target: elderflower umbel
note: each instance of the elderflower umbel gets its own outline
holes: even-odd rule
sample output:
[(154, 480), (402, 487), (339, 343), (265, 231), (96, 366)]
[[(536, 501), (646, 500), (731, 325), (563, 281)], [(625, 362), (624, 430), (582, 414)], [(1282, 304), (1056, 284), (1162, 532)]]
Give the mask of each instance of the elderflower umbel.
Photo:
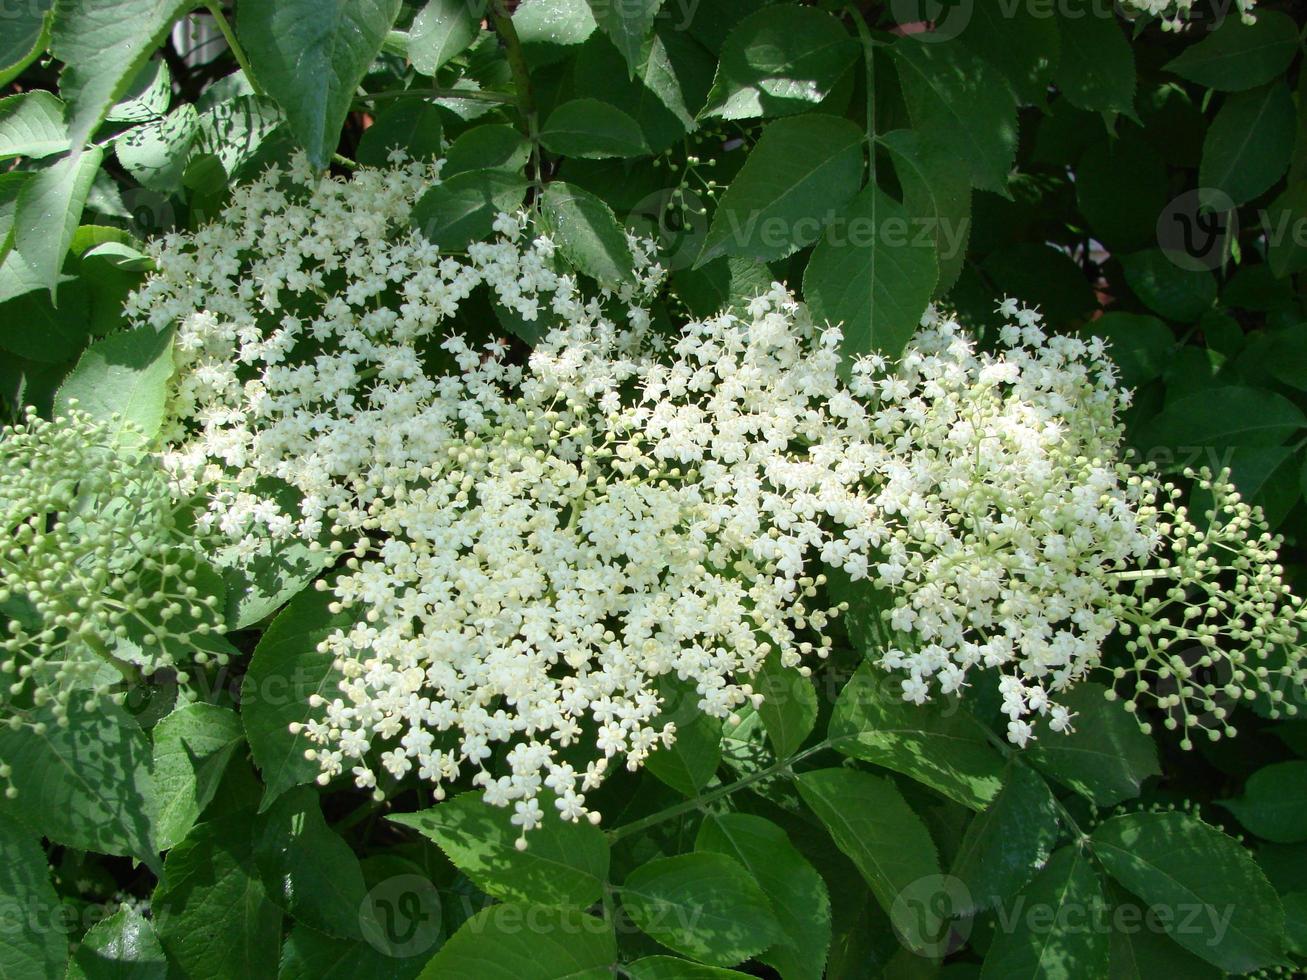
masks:
[[(664, 686), (674, 678), (694, 690), (700, 710), (722, 718), (757, 695), (749, 680), (770, 653), (799, 671), (828, 648), (824, 565), (893, 597), (885, 616), (904, 642), (881, 653), (912, 702), (963, 690), (980, 671), (997, 679), (1013, 742), (1023, 744), (1042, 715), (1056, 732), (1074, 723), (1056, 696), (1101, 664), (1108, 636), (1135, 628), (1140, 673), (1160, 674), (1150, 588), (1189, 589), (1212, 568), (1191, 524), (1165, 508), (1172, 491), (1126, 461), (1117, 414), (1127, 403), (1101, 342), (1046, 335), (1037, 312), (1005, 302), (1001, 352), (981, 353), (960, 326), (933, 309), (900, 359), (863, 358), (840, 380), (840, 330), (821, 325), (778, 283), (742, 310), (686, 325), (670, 340), (655, 330), (645, 306), (662, 278), (650, 244), (628, 236), (637, 274), (623, 289), (590, 291), (555, 264), (555, 244), (520, 215), (499, 215), (494, 240), (442, 255), (407, 226), (412, 203), (439, 178), (440, 164), (408, 164), (315, 183), (302, 160), (237, 191), (219, 223), (159, 243), (156, 273), (128, 305), (135, 319), (177, 328), (180, 371), (171, 401), (168, 464), (183, 491), (208, 494), (200, 530), (236, 542), (227, 559), (239, 562), (288, 541), (327, 538), (344, 565), (318, 584), (354, 622), (324, 640), (341, 678), (303, 726), (326, 781), (347, 771), (361, 788), (413, 773), (438, 787), (466, 775), (525, 832), (539, 824), (546, 791), (565, 819), (598, 818), (585, 802), (615, 759), (633, 769), (677, 733), (662, 717)], [(1246, 626), (1180, 623), (1213, 651), (1251, 636), (1297, 636), (1302, 605), (1264, 577), (1274, 544), (1241, 545), (1254, 516), (1237, 511), (1218, 538), (1235, 555), (1222, 599), (1246, 611)], [(494, 306), (508, 321), (553, 323), (524, 360), (496, 336)], [(1227, 680), (1242, 697), (1268, 686), (1268, 670), (1302, 683), (1296, 653), (1277, 668), (1250, 665)], [(1209, 698), (1205, 688), (1172, 664), (1184, 700)]]
[(50, 422), (29, 408), (23, 423), (0, 430), (0, 532), (6, 543), (0, 551), (0, 608), (8, 624), (0, 648), (0, 710), (14, 729), (28, 723), (42, 729), (45, 714), (66, 725), (70, 703), (92, 711), (97, 700), (118, 683), (169, 668), (185, 687), (189, 666), (228, 657), (213, 624), (221, 622), (216, 597), (199, 576), (215, 574), (202, 567), (176, 528), (170, 490), (155, 458), (117, 442), (109, 427), (74, 407)]
[[(1160, 18), (1163, 30), (1178, 30), (1183, 28), (1194, 6), (1195, 0), (1124, 0), (1125, 7), (1143, 14)], [(1257, 19), (1252, 9), (1256, 6), (1257, 0), (1235, 0), (1240, 17), (1245, 24), (1252, 24)]]

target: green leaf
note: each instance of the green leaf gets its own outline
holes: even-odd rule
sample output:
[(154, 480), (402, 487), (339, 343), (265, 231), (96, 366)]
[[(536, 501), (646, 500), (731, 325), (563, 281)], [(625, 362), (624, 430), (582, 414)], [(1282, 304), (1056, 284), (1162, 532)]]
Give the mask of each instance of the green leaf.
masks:
[(241, 0), (236, 29), (258, 80), (285, 111), (289, 124), (314, 167), (325, 170), (339, 141), (339, 135), (356, 90), (385, 39), (399, 11), (402, 0), (356, 0), (324, 4), (317, 0)]
[(955, 913), (965, 915), (1001, 904), (1013, 898), (1047, 862), (1058, 840), (1059, 831), (1056, 801), (1040, 775), (1024, 765), (1010, 765), (1004, 786), (990, 806), (970, 820), (949, 871), (966, 886), (970, 901), (969, 907), (952, 909)]
[(522, 0), (513, 12), (512, 21), (529, 63), (534, 66), (550, 63), (567, 56), (570, 48), (583, 42), (595, 31), (597, 25), (586, 0)]
[(585, 908), (601, 898), (609, 866), (609, 849), (604, 833), (584, 820), (574, 823), (563, 820), (551, 805), (542, 825), (525, 835), (526, 850), (518, 850), (516, 844), (523, 836), (520, 828), (511, 823), (512, 809), (485, 804), (480, 793), (463, 793), (422, 812), (390, 815), (389, 820), (415, 829), (440, 846), (453, 864), (489, 895), (506, 901)]
[(561, 156), (585, 158), (635, 157), (648, 154), (649, 150), (640, 127), (629, 115), (605, 102), (590, 98), (580, 98), (560, 104), (545, 120), (540, 133), (540, 141), (549, 150)]
[(1022, 103), (1043, 106), (1047, 101), (1052, 72), (1060, 57), (1061, 42), (1056, 17), (1050, 16), (1037, 5), (975, 3), (967, 10), (970, 16), (961, 38), (970, 49), (1002, 71)]
[(1171, 195), (1165, 164), (1160, 156), (1135, 129), (1129, 135), (1100, 141), (1085, 151), (1075, 169), (1076, 197), (1080, 210), (1096, 237), (1113, 251), (1131, 250), (1156, 241), (1158, 216), (1166, 207)]
[(889, 48), (895, 64), (906, 104), (923, 152), (954, 160), (969, 173), (972, 186), (1005, 195), (1008, 176), (1014, 162), (1017, 140), (1017, 104), (1003, 76), (991, 65), (957, 44), (924, 44), (908, 38), (898, 41)]
[[(7, 816), (0, 815), (0, 921), (5, 925), (0, 931), (0, 976), (19, 978), (60, 977), (67, 959), (67, 939), (61, 928), (60, 901), (50, 882), (50, 870), (46, 854), (40, 844), (40, 831), (30, 830)], [(5, 762), (15, 761), (6, 755)]]
[(664, 0), (629, 0), (625, 2), (613, 2), (609, 0), (587, 0), (596, 24), (609, 38), (627, 63), (630, 77), (634, 78), (641, 65), (645, 41), (652, 31), (655, 19)]
[(51, 93), (41, 90), (37, 90), (0, 99), (0, 161), (16, 157), (41, 158), (66, 151), (69, 147), (64, 119), (65, 105)]
[(1267, 238), (1267, 259), (1275, 276), (1282, 278), (1307, 268), (1307, 182), (1290, 179), (1283, 193), (1275, 199), (1261, 216), (1261, 224)]
[(937, 906), (928, 902), (923, 909), (913, 901), (924, 897), (917, 892), (942, 880), (936, 849), (924, 823), (906, 802), (892, 780), (846, 767), (805, 772), (796, 777), (799, 793), (828, 830), (837, 847), (852, 860), (881, 906), (889, 915), (900, 938), (909, 948), (922, 949), (937, 939), (942, 923)]
[(660, 746), (646, 759), (646, 768), (661, 781), (689, 798), (695, 796), (712, 777), (721, 761), (721, 721), (705, 714), (698, 706), (700, 696), (691, 684), (681, 682), (670, 676), (666, 676), (658, 683), (664, 707), (652, 726), (659, 729), (670, 722), (675, 728), (675, 739), (671, 746)]
[(89, 339), (90, 313), (90, 293), (83, 282), (75, 280), (66, 284), (60, 295), (59, 307), (54, 306), (48, 293), (41, 291), (28, 292), (0, 305), (0, 346), (31, 360), (41, 363), (63, 364), (78, 357)]
[(1177, 399), (1142, 426), (1134, 441), (1138, 446), (1148, 449), (1159, 447), (1203, 447), (1272, 446), (1284, 443), (1307, 423), (1307, 416), (1292, 402), (1269, 389), (1223, 385)]
[(1307, 840), (1307, 760), (1290, 760), (1261, 767), (1248, 778), (1240, 798), (1216, 801), (1222, 806), (1231, 811), (1245, 828), (1262, 838), (1279, 843), (1292, 843)]
[(861, 186), (863, 167), (863, 133), (851, 122), (822, 113), (778, 120), (768, 125), (732, 183), (721, 197), (696, 265), (701, 266), (717, 256), (734, 255), (769, 261), (782, 258), (817, 240), (823, 226), (834, 220)]
[(1184, 323), (1194, 322), (1211, 308), (1216, 299), (1217, 289), (1214, 277), (1207, 270), (1191, 270), (1178, 265), (1160, 249), (1150, 249), (1120, 257), (1128, 285), (1148, 308), (1166, 318)]
[(1290, 950), (1300, 957), (1307, 956), (1307, 891), (1300, 891), (1282, 896), (1281, 900), (1285, 911), (1287, 940)]
[(709, 965), (727, 967), (759, 954), (784, 936), (759, 883), (737, 861), (722, 854), (701, 852), (651, 860), (629, 874), (619, 891), (624, 909), (636, 926), (664, 946)]
[(106, 422), (116, 417), (111, 429), (120, 445), (151, 444), (162, 425), (168, 380), (173, 372), (172, 330), (158, 332), (147, 326), (111, 335), (89, 346), (59, 389), (56, 404), (65, 409), (75, 399), (79, 408)]
[(1106, 820), (1092, 833), (1091, 849), (1108, 873), (1146, 903), (1170, 908), (1175, 914), (1162, 924), (1172, 939), (1198, 956), (1231, 973), (1243, 973), (1284, 962), (1284, 916), (1280, 901), (1248, 852), (1238, 842), (1185, 812), (1127, 814)]
[(196, 825), (189, 836), (170, 851), (164, 864), (162, 878), (152, 897), (152, 914), (156, 929), (172, 968), (168, 974), (190, 977), (240, 977), (249, 980), (273, 980), (276, 976), (281, 934), (282, 913), (266, 894), (253, 865), (250, 812), (246, 811)]
[(728, 980), (732, 978), (747, 977), (751, 975), (732, 970), (707, 966), (679, 958), (667, 956), (648, 956), (625, 966), (623, 971), (630, 980)]
[(702, 318), (712, 317), (723, 310), (743, 315), (749, 301), (770, 290), (773, 277), (767, 265), (756, 260), (732, 257), (716, 259), (696, 268), (681, 269), (673, 274), (672, 283), (675, 293), (693, 315)]
[(958, 707), (929, 703), (921, 706), (904, 701), (898, 692), (899, 680), (876, 671), (870, 664), (863, 664), (841, 691), (827, 734), (841, 753), (905, 774), (971, 809), (982, 810), (1002, 789), (1003, 760), (988, 742), (983, 727)]
[(316, 791), (309, 787), (298, 787), (280, 796), (263, 817), (254, 845), (254, 860), (268, 897), (301, 924), (338, 938), (363, 938), (367, 891), (360, 863), (346, 842), (328, 827), (322, 815)]
[(411, 222), (418, 231), (442, 249), (457, 250), (465, 248), (470, 242), (485, 239), (492, 234), (494, 220), (498, 214), (515, 212), (525, 196), (528, 185), (523, 175), (498, 170), (476, 170), (462, 172), (436, 185), (418, 200), (411, 215)]
[(419, 974), (422, 980), (602, 980), (610, 980), (617, 955), (616, 938), (610, 923), (574, 909), (538, 907), (515, 903), (491, 905), (467, 920)]
[(859, 56), (859, 44), (832, 14), (816, 8), (782, 4), (767, 6), (744, 18), (729, 33), (721, 51), (716, 77), (701, 115), (729, 119), (778, 116), (805, 111), (823, 100)]
[(372, 125), (366, 130), (361, 138), (355, 155), (359, 163), (367, 166), (382, 167), (389, 166), (389, 153), (396, 148), (404, 150), (409, 159), (430, 160), (440, 156), (442, 148), (442, 133), (441, 110), (435, 103), (421, 99), (401, 99), (377, 114)]
[(1156, 317), (1140, 314), (1110, 311), (1087, 325), (1087, 332), (1104, 339), (1109, 346), (1109, 355), (1120, 371), (1120, 381), (1125, 388), (1136, 389), (1149, 381), (1160, 377), (1169, 365), (1171, 356), (1176, 346), (1176, 338), (1170, 328)]
[(1044, 719), (1034, 729), (1035, 738), (1025, 751), (1024, 758), (1047, 775), (1100, 806), (1109, 806), (1138, 796), (1144, 779), (1161, 773), (1154, 741), (1140, 730), (1136, 720), (1118, 703), (1105, 700), (1105, 688), (1093, 682), (1083, 681), (1056, 697), (1074, 714), (1071, 732), (1053, 732)]
[[(271, 135), (284, 125), (284, 117), (278, 106), (268, 98), (250, 95), (229, 99), (202, 111), (199, 118), (199, 133), (194, 150), (195, 158), (205, 154), (216, 157), (228, 177), (240, 175), (246, 166), (257, 166), (259, 162), (259, 151)], [(277, 145), (275, 139), (269, 144)]]
[(784, 830), (764, 818), (742, 813), (726, 813), (706, 817), (699, 830), (695, 844), (696, 851), (721, 853), (738, 861), (756, 880), (776, 916), (783, 938), (756, 957), (775, 968), (786, 980), (821, 980), (831, 938), (830, 900), (825, 883), (819, 874), (791, 843)]
[[(398, 958), (366, 942), (332, 937), (297, 923), (283, 944), (278, 980), (410, 980), (418, 975), (429, 956), (421, 954)], [(395, 908), (397, 931), (407, 934), (406, 914), (410, 907), (406, 904), (403, 909)], [(436, 893), (431, 885), (431, 895)]]
[(442, 179), (447, 180), (459, 173), (476, 170), (502, 170), (516, 173), (521, 171), (530, 156), (530, 144), (514, 127), (503, 124), (483, 124), (464, 131), (450, 144), (445, 153), (445, 162), (441, 171)]
[(292, 599), (259, 640), (241, 686), (241, 715), (253, 758), (261, 771), (267, 788), (261, 806), (265, 810), (284, 790), (314, 780), (321, 770), (317, 763), (303, 756), (311, 744), (304, 732), (291, 733), (291, 723), (303, 723), (312, 716), (308, 700), (314, 694), (329, 698), (335, 695), (340, 677), (334, 666), (333, 654), (318, 651), (318, 645), (338, 629), (350, 627), (355, 619), (347, 610), (333, 615), (327, 606), (335, 600), (332, 593), (309, 588)]
[(632, 278), (634, 261), (626, 241), (625, 233), (610, 209), (602, 200), (584, 189), (562, 181), (552, 181), (545, 186), (541, 199), (541, 212), (564, 258), (580, 271), (596, 280), (601, 286), (615, 288)]
[(197, 702), (179, 707), (158, 722), (153, 731), (153, 761), (158, 812), (157, 843), (160, 850), (167, 850), (184, 838), (213, 797), (232, 753), (245, 737), (238, 715), (232, 710), (212, 704)]
[(773, 651), (752, 679), (753, 689), (765, 698), (758, 711), (777, 757), (783, 760), (794, 754), (811, 732), (816, 722), (818, 709), (816, 692), (811, 679), (800, 673), (798, 668), (790, 668), (783, 665), (778, 651)]
[[(1055, 853), (1046, 866), (1022, 894), (1032, 911), (1026, 915), (1019, 915), (1011, 928), (1003, 924), (1004, 909), (999, 909), (999, 928), (985, 957), (981, 980), (1005, 980), (1012, 977), (1037, 977), (1041, 980), (1077, 980), (1081, 977), (1108, 977), (1109, 937), (1106, 931), (1093, 927), (1094, 918), (1105, 906), (1101, 880), (1091, 865), (1088, 853), (1074, 846), (1067, 846)], [(1041, 909), (1041, 918), (1035, 921), (1033, 909)]]
[(129, 130), (115, 141), (115, 153), (125, 169), (145, 187), (166, 194), (178, 190), (182, 185), (183, 176), (193, 148), (200, 134), (199, 117), (191, 104), (183, 104), (163, 119), (141, 125)]
[(33, 711), (31, 721), (45, 725), (39, 734), (33, 727), (0, 729), (0, 758), (13, 768), (9, 782), (18, 791), (16, 799), (0, 801), (0, 811), (30, 825), (52, 841), (70, 847), (106, 854), (135, 857), (153, 866), (157, 864), (154, 837), (154, 789), (150, 743), (133, 718), (103, 698), (96, 710), (88, 711), (74, 699), (68, 706), (68, 725), (60, 726), (47, 707)]
[(846, 208), (839, 222), (829, 227), (814, 249), (803, 279), (804, 294), (816, 319), (843, 326), (841, 349), (846, 365), (859, 355), (878, 352), (891, 359), (897, 357), (920, 325), (921, 316), (931, 299), (938, 276), (934, 237), (922, 234), (920, 224), (912, 221), (906, 208), (874, 185), (868, 185)]
[(1109, 975), (1114, 980), (1154, 980), (1158, 977), (1181, 977), (1185, 980), (1219, 980), (1224, 974), (1214, 966), (1198, 958), (1176, 943), (1149, 920), (1161, 910), (1146, 906), (1115, 883), (1108, 881), (1109, 895), (1114, 898), (1110, 921), (1113, 925), (1109, 939), (1110, 954)]
[(0, 85), (7, 85), (46, 49), (50, 38), (50, 10), (53, 0), (33, 0), (13, 6), (7, 10), (8, 17), (0, 18)]
[(893, 157), (897, 177), (903, 188), (904, 203), (914, 230), (926, 232), (934, 243), (939, 272), (935, 290), (935, 296), (944, 296), (956, 281), (965, 260), (971, 225), (971, 189), (968, 175), (956, 166), (952, 158), (924, 153), (916, 134), (910, 130), (902, 129), (883, 134), (878, 141)]
[(1300, 46), (1297, 27), (1290, 17), (1276, 10), (1260, 10), (1254, 23), (1248, 25), (1238, 16), (1226, 16), (1219, 26), (1199, 42), (1191, 45), (1164, 67), (1189, 81), (1220, 91), (1241, 91), (1262, 85), (1281, 75), (1293, 60)]
[(1296, 114), (1290, 90), (1281, 80), (1266, 87), (1228, 95), (1207, 131), (1199, 172), (1199, 184), (1222, 191), (1236, 204), (1243, 204), (1259, 196), (1273, 185), (1287, 170), (1293, 149)]
[(1132, 117), (1136, 83), (1136, 72), (1133, 51), (1112, 11), (1096, 9), (1082, 12), (1081, 16), (1060, 16), (1055, 18), (1060, 34), (1060, 57), (1052, 78), (1063, 95), (1072, 105), (1085, 110), (1122, 113)]
[(422, 75), (432, 76), (446, 63), (469, 47), (479, 34), (484, 5), (476, 0), (429, 0), (415, 17), (409, 32), (408, 54), (414, 69)]
[(65, 980), (167, 980), (167, 964), (165, 955), (152, 923), (129, 905), (124, 905), (112, 915), (98, 922), (86, 933), (69, 962)]
[(1269, 337), (1266, 357), (1267, 367), (1276, 380), (1299, 390), (1307, 391), (1307, 323), (1303, 323), (1275, 332)]
[(197, 4), (197, 0), (117, 0), (109, 4), (98, 0), (54, 0), (50, 51), (64, 64), (59, 81), (61, 94), (68, 105), (68, 140), (73, 147), (81, 147), (102, 122), (112, 106), (122, 98), (175, 21)]
[[(33, 283), (28, 288), (46, 287), (55, 298), (63, 262), (81, 217), (87, 196), (103, 155), (102, 149), (92, 147), (78, 154), (67, 156), (40, 170), (22, 186), (18, 196), (14, 222), (14, 245), (9, 260), (19, 259), (26, 268), (24, 282)], [(0, 299), (18, 294), (2, 290)]]

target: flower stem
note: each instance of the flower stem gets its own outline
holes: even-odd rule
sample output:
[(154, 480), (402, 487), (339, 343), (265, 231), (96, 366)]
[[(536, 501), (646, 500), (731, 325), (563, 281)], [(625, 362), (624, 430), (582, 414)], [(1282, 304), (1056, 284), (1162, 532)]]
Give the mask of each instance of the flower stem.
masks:
[(256, 78), (246, 55), (236, 36), (231, 24), (223, 12), (219, 0), (208, 0), (205, 6), (212, 17), (255, 94), (261, 96), (266, 94), (262, 87)]

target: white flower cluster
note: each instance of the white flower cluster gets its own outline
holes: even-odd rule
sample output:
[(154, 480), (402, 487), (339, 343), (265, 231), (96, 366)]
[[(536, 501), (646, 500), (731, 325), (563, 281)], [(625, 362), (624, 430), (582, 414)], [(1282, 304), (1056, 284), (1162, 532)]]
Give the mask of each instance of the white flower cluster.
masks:
[(43, 728), (45, 716), (66, 725), (69, 703), (92, 710), (98, 698), (121, 683), (169, 669), (184, 688), (191, 665), (226, 661), (226, 649), (213, 624), (221, 622), (213, 572), (197, 559), (174, 518), (172, 495), (156, 458), (117, 443), (109, 427), (74, 408), (50, 422), (28, 409), (24, 423), (0, 430), (0, 535), (6, 541), (0, 553), (0, 609), (6, 626), (0, 644), (0, 714), (9, 725)]
[[(136, 319), (179, 328), (168, 462), (183, 491), (210, 495), (200, 527), (234, 542), (236, 561), (287, 540), (329, 540), (344, 566), (320, 584), (356, 621), (324, 641), (343, 679), (305, 726), (326, 781), (348, 769), (360, 787), (413, 772), (438, 786), (467, 775), (526, 832), (540, 822), (546, 793), (566, 819), (599, 818), (585, 803), (615, 758), (634, 768), (677, 733), (663, 718), (661, 688), (673, 678), (695, 690), (701, 710), (720, 717), (757, 698), (749, 679), (772, 651), (795, 670), (827, 651), (824, 565), (894, 596), (887, 620), (912, 641), (882, 654), (910, 701), (962, 689), (978, 669), (998, 675), (1013, 742), (1024, 744), (1038, 715), (1064, 730), (1072, 721), (1055, 697), (1102, 662), (1104, 641), (1124, 625), (1135, 630), (1139, 671), (1183, 676), (1182, 699), (1211, 699), (1202, 679), (1151, 659), (1186, 629), (1210, 652), (1253, 635), (1275, 643), (1301, 628), (1302, 605), (1278, 587), (1271, 542), (1237, 551), (1253, 516), (1240, 509), (1212, 539), (1167, 508), (1170, 492), (1124, 462), (1117, 413), (1126, 402), (1101, 343), (1045, 335), (1036, 312), (1005, 303), (1001, 353), (982, 353), (959, 326), (933, 310), (900, 360), (862, 359), (840, 380), (840, 331), (820, 325), (778, 284), (743, 310), (686, 325), (669, 341), (654, 329), (644, 305), (662, 278), (649, 243), (630, 238), (637, 280), (621, 291), (586, 295), (576, 277), (556, 270), (552, 240), (528, 235), (524, 217), (499, 216), (496, 240), (441, 255), (408, 228), (408, 212), (440, 167), (414, 164), (314, 184), (302, 162), (237, 191), (222, 221), (157, 247), (158, 271), (128, 305)], [(1182, 591), (1230, 568), (1220, 601), (1241, 603), (1242, 626), (1185, 616), (1164, 636), (1151, 632), (1150, 584)], [(493, 304), (559, 323), (524, 357), (486, 330)], [(1254, 653), (1229, 682), (1242, 697), (1267, 685)], [(1239, 553), (1218, 569), (1199, 542)], [(267, 488), (292, 487), (299, 504), (283, 508)], [(1301, 683), (1296, 653), (1282, 667)]]
[[(1123, 0), (1125, 7), (1144, 15), (1159, 17), (1163, 30), (1178, 30), (1184, 27), (1194, 7), (1195, 0)], [(1234, 0), (1243, 23), (1248, 24), (1255, 22), (1256, 18), (1253, 10), (1258, 0)]]

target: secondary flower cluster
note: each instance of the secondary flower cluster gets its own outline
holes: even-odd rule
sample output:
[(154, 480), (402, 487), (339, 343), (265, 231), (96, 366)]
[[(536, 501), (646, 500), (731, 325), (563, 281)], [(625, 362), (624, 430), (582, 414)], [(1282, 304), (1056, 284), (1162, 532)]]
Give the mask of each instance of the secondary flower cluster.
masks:
[[(1160, 17), (1164, 30), (1178, 30), (1184, 27), (1193, 10), (1195, 0), (1124, 0), (1125, 7), (1146, 15)], [(1253, 10), (1258, 0), (1234, 0), (1240, 16), (1244, 23), (1253, 23), (1256, 19)]]
[[(1073, 723), (1056, 696), (1100, 664), (1109, 635), (1129, 629), (1134, 676), (1175, 680), (1161, 707), (1219, 734), (1203, 663), (1236, 646), (1224, 687), (1240, 699), (1303, 676), (1296, 654), (1278, 653), (1305, 626), (1302, 605), (1279, 585), (1272, 540), (1254, 534), (1255, 515), (1216, 480), (1218, 522), (1200, 531), (1173, 503), (1173, 491), (1125, 461), (1117, 413), (1127, 402), (1101, 343), (1046, 335), (1036, 312), (1005, 303), (1001, 351), (984, 354), (957, 324), (932, 310), (900, 359), (864, 358), (841, 380), (839, 329), (813, 323), (803, 305), (777, 284), (743, 309), (660, 334), (645, 307), (662, 280), (650, 243), (628, 238), (637, 274), (622, 291), (587, 294), (522, 216), (499, 216), (496, 240), (443, 256), (408, 228), (408, 213), (440, 168), (416, 163), (314, 183), (302, 161), (237, 191), (221, 222), (158, 245), (156, 274), (128, 305), (136, 319), (176, 327), (179, 362), (166, 460), (182, 491), (209, 494), (200, 529), (236, 544), (223, 553), (239, 562), (286, 541), (326, 539), (345, 560), (337, 575), (318, 583), (355, 622), (325, 640), (341, 678), (305, 726), (325, 781), (347, 770), (361, 787), (413, 771), (438, 786), (467, 774), (526, 831), (538, 824), (546, 790), (566, 819), (597, 818), (585, 801), (615, 759), (633, 768), (677, 735), (662, 713), (661, 687), (673, 677), (695, 689), (701, 710), (723, 718), (756, 695), (749, 678), (772, 651), (798, 671), (828, 648), (824, 566), (891, 594), (888, 623), (906, 641), (882, 653), (910, 701), (962, 690), (982, 670), (998, 677), (1012, 741), (1024, 745), (1038, 716), (1058, 731)], [(518, 320), (556, 323), (524, 358), (497, 337), (495, 306)], [(1216, 595), (1217, 615), (1179, 613), (1190, 588)], [(1172, 644), (1189, 639), (1204, 651), (1191, 665)], [(299, 503), (286, 508), (268, 487), (290, 487)]]
[(0, 648), (0, 713), (11, 726), (44, 725), (44, 716), (65, 725), (69, 704), (90, 704), (123, 681), (169, 669), (185, 687), (191, 665), (225, 661), (227, 655), (213, 623), (221, 623), (212, 571), (202, 566), (175, 525), (173, 497), (157, 460), (116, 440), (109, 426), (74, 408), (50, 422), (29, 409), (24, 423), (0, 430), (0, 534), (6, 542), (0, 553), (0, 610), (8, 623)]

